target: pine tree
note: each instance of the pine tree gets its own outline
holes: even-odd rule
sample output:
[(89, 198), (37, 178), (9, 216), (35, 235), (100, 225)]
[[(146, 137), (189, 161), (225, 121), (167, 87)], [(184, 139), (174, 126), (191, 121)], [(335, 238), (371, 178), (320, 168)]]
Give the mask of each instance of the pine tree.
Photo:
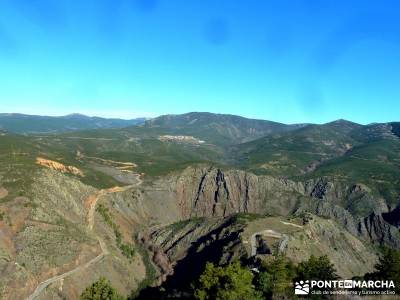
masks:
[(110, 281), (103, 277), (102, 277), (97, 281), (95, 282), (84, 290), (79, 299), (82, 300), (124, 300), (124, 296), (123, 298), (111, 285)]
[(367, 274), (366, 277), (367, 279), (378, 280), (393, 280), (395, 285), (396, 294), (400, 293), (400, 251), (390, 248), (384, 248), (375, 267), (376, 271), (370, 274)]
[(200, 277), (199, 282), (195, 291), (195, 298), (201, 300), (211, 299), (220, 300), (236, 300), (240, 299), (253, 300), (257, 300), (261, 299), (259, 293), (256, 292), (252, 283), (253, 279), (253, 275), (250, 270), (242, 267), (239, 262), (235, 262), (225, 267), (218, 267), (211, 263), (207, 264), (204, 272)]
[(297, 267), (297, 275), (296, 280), (333, 280), (338, 278), (338, 275), (336, 274), (336, 270), (333, 264), (331, 263), (326, 255), (325, 256), (317, 257), (312, 254), (308, 260), (300, 263)]
[(283, 256), (279, 255), (269, 262), (264, 264), (262, 271), (258, 275), (256, 279), (256, 285), (257, 289), (261, 291), (264, 297), (269, 298), (273, 295), (275, 296), (288, 294), (289, 288), (291, 285), (295, 274), (294, 265)]

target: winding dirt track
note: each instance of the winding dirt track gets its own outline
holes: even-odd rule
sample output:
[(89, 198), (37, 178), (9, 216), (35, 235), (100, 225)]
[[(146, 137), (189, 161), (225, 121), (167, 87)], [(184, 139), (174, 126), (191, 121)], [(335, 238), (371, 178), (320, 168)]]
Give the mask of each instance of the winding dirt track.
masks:
[[(35, 290), (26, 300), (31, 300), (35, 299), (39, 296), (41, 292), (51, 284), (67, 277), (73, 274), (81, 271), (98, 262), (105, 256), (109, 254), (106, 245), (102, 239), (98, 236), (96, 236), (99, 243), (101, 249), (101, 253), (97, 256), (89, 261), (71, 270), (59, 275), (50, 278), (40, 283)], [(121, 187), (115, 187), (107, 189), (102, 189), (91, 195), (86, 199), (85, 204), (88, 208), (87, 221), (89, 230), (93, 230), (94, 220), (94, 216), (96, 205), (98, 201), (102, 196), (113, 193), (123, 192), (131, 188), (139, 186), (142, 182), (139, 175), (137, 177), (137, 183)]]

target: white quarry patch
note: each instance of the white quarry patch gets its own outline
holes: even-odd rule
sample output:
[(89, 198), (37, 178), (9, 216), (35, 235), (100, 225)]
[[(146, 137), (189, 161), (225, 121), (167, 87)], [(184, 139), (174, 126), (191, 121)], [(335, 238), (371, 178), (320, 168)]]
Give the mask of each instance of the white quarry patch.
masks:
[(173, 135), (162, 135), (164, 136), (160, 136), (157, 138), (161, 141), (173, 141), (184, 142), (200, 144), (205, 143), (205, 141), (198, 139), (192, 136), (188, 136), (178, 135), (177, 136)]

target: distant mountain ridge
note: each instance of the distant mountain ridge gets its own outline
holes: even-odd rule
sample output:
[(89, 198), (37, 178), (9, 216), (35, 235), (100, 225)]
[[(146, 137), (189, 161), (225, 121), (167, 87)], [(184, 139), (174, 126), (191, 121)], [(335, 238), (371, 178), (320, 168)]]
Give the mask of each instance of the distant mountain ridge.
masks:
[(91, 117), (80, 114), (72, 114), (64, 116), (48, 116), (30, 115), (14, 113), (0, 113), (0, 129), (10, 132), (21, 134), (56, 133), (81, 130), (96, 129), (123, 128), (144, 123), (147, 118), (139, 118), (127, 120), (114, 118)]
[(191, 112), (186, 114), (174, 115), (165, 115), (146, 121), (143, 127), (152, 128), (158, 128), (166, 131), (171, 134), (184, 135), (190, 135), (218, 144), (235, 144), (250, 141), (264, 136), (269, 134), (289, 131), (303, 127), (306, 124), (299, 124), (289, 125), (271, 121), (255, 119), (251, 119), (239, 116), (226, 114), (217, 114), (205, 112)]

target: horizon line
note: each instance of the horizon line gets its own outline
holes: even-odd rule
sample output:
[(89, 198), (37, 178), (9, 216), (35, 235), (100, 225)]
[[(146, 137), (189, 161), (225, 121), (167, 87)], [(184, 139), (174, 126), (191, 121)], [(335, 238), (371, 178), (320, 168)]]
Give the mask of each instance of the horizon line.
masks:
[(189, 114), (193, 113), (206, 114), (206, 113), (216, 115), (234, 116), (252, 120), (265, 121), (279, 123), (287, 125), (298, 125), (302, 124), (315, 125), (321, 125), (341, 121), (349, 122), (361, 125), (382, 124), (392, 123), (397, 121), (374, 122), (366, 123), (361, 123), (346, 119), (342, 118), (335, 119), (327, 122), (316, 123), (312, 122), (294, 122), (286, 123), (278, 121), (270, 120), (266, 119), (254, 118), (241, 115), (226, 113), (217, 113), (206, 111), (190, 111), (183, 113), (168, 113), (156, 115), (151, 113), (153, 116), (150, 117), (145, 115), (150, 113), (144, 113), (143, 115), (137, 114), (136, 116), (128, 117), (124, 117), (120, 115), (109, 114), (87, 113), (74, 112), (70, 113), (62, 114), (54, 113), (56, 114), (38, 114), (34, 113), (14, 112), (0, 112), (0, 116), (12, 115), (16, 115), (36, 117), (44, 117), (59, 118), (73, 116), (79, 116), (91, 118), (115, 119), (126, 120), (126, 121), (138, 119), (142, 119), (149, 120), (157, 118), (164, 116), (176, 116)]

